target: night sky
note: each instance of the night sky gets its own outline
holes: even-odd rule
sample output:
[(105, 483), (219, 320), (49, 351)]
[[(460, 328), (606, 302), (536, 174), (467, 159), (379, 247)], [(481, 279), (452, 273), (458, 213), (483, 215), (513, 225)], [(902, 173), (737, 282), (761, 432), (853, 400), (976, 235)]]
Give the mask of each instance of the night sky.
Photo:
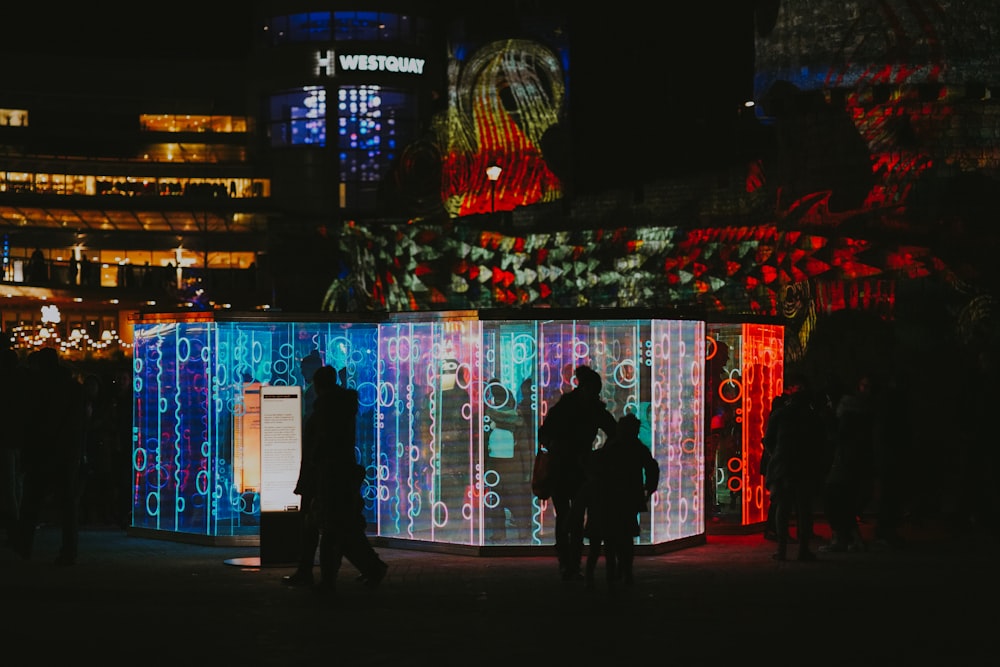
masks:
[[(753, 2), (725, 2), (673, 3), (654, 12), (646, 2), (619, 0), (613, 12), (596, 10), (589, 4), (571, 2), (570, 96), (576, 179), (579, 184), (624, 186), (641, 175), (686, 173), (740, 158), (733, 133), (740, 105), (752, 95), (753, 63)], [(154, 12), (151, 6), (113, 0), (96, 3), (18, 3), (5, 8), (0, 28), (0, 53), (143, 58), (186, 60), (200, 57), (227, 58), (247, 53), (253, 45), (252, 3), (245, 0), (173, 0)], [(490, 12), (490, 19), (480, 24), (498, 26), (513, 22), (511, 5), (470, 10)], [(434, 8), (449, 14), (448, 0), (440, 0)], [(468, 12), (470, 2), (455, 3)]]

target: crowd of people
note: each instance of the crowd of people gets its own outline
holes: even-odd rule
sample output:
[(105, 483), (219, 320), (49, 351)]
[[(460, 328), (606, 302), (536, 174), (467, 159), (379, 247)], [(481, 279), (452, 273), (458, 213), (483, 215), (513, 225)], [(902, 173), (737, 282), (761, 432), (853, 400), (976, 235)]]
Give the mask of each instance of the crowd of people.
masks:
[[(873, 511), (876, 521), (874, 538), (884, 546), (894, 548), (902, 546), (899, 528), (902, 512), (898, 469), (899, 445), (907, 440), (906, 420), (900, 418), (903, 405), (898, 389), (890, 382), (876, 388), (872, 375), (861, 372), (852, 390), (834, 399), (815, 390), (804, 375), (791, 371), (784, 382), (784, 392), (773, 402), (763, 441), (762, 469), (770, 496), (771, 510), (765, 528), (765, 536), (778, 542), (775, 560), (786, 560), (790, 543), (797, 543), (797, 559), (801, 561), (815, 560), (813, 522), (814, 512), (820, 510), (830, 526), (831, 540), (815, 550), (821, 552), (860, 552), (868, 548), (858, 523), (866, 512)], [(789, 531), (790, 520), (794, 515), (798, 534), (793, 538)]]
[[(132, 390), (125, 371), (109, 377), (74, 371), (53, 348), (38, 349), (22, 361), (10, 347), (0, 350), (0, 409), (5, 427), (0, 454), (0, 512), (9, 545), (25, 559), (31, 556), (35, 530), (47, 508), (56, 513), (62, 534), (58, 565), (76, 563), (80, 522), (125, 525), (129, 510), (129, 463)], [(821, 507), (833, 537), (816, 552), (858, 552), (868, 548), (857, 523), (864, 511), (875, 510), (875, 538), (891, 547), (903, 546), (898, 530), (902, 512), (895, 462), (907, 437), (901, 430), (902, 400), (895, 385), (875, 386), (872, 376), (860, 374), (853, 390), (833, 400), (813, 390), (804, 374), (789, 372), (767, 420), (761, 465), (772, 503), (764, 534), (778, 543), (774, 559), (787, 560), (790, 545), (797, 545), (797, 560), (815, 561), (813, 515)], [(603, 553), (608, 587), (633, 583), (634, 538), (639, 534), (639, 521), (659, 483), (659, 465), (639, 436), (642, 421), (631, 413), (616, 420), (601, 398), (602, 378), (588, 365), (574, 370), (575, 387), (552, 405), (538, 431), (538, 444), (551, 455), (550, 501), (555, 512), (555, 545), (561, 578), (567, 581), (584, 580), (593, 588), (597, 565)], [(320, 548), (321, 588), (331, 592), (344, 557), (359, 570), (360, 580), (375, 588), (388, 570), (368, 541), (360, 491), (364, 473), (354, 455), (358, 394), (318, 358), (302, 360), (307, 383), (302, 465), (296, 492), (302, 496), (300, 563), (295, 573), (284, 579), (288, 585), (312, 585), (316, 548)], [(797, 535), (789, 533), (794, 516)]]
[(0, 409), (5, 428), (0, 445), (0, 513), (8, 545), (24, 558), (31, 558), (37, 525), (51, 519), (61, 527), (61, 545), (56, 565), (76, 564), (80, 523), (125, 526), (130, 509), (129, 480), (131, 437), (131, 388), (125, 373), (105, 375), (78, 371), (60, 359), (57, 349), (46, 347), (32, 352), (23, 360), (7, 345), (0, 350)]

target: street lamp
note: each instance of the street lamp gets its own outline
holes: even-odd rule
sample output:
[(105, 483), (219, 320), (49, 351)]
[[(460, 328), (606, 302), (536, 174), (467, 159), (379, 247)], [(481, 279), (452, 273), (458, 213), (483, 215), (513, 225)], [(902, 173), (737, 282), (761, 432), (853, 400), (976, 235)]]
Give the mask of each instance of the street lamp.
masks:
[(497, 181), (502, 171), (501, 167), (495, 164), (492, 164), (486, 168), (486, 173), (491, 185), (491, 212), (495, 214), (495, 197)]

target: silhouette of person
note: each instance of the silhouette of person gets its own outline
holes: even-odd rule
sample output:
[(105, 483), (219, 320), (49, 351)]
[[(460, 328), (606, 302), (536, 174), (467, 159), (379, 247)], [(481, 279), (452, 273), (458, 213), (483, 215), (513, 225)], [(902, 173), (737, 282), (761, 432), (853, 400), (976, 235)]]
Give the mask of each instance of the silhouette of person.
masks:
[(0, 525), (9, 543), (14, 546), (18, 519), (21, 513), (22, 493), (22, 449), (27, 434), (25, 416), (29, 407), (26, 402), (26, 369), (20, 364), (17, 354), (9, 345), (9, 338), (5, 337), (0, 344), (0, 423), (4, 423), (4, 432), (0, 442)]
[[(316, 485), (311, 478), (311, 470), (306, 469), (305, 450), (304, 442), (303, 456), (300, 462), (300, 473), (294, 493), (301, 495), (301, 507), (299, 519), (300, 559), (294, 574), (283, 577), (283, 584), (295, 586), (313, 584), (313, 567), (315, 563), (316, 551), (320, 542), (320, 508)], [(318, 350), (312, 350), (300, 361), (300, 368), (305, 386), (303, 392), (303, 410), (306, 423), (312, 414), (317, 394), (314, 382), (315, 372), (324, 365)]]
[(60, 364), (57, 351), (53, 348), (44, 348), (29, 355), (28, 361), (37, 381), (32, 383), (31, 401), (37, 411), (31, 418), (30, 426), (36, 430), (29, 437), (33, 442), (24, 448), (23, 502), (15, 549), (25, 559), (30, 558), (33, 550), (35, 531), (44, 503), (51, 494), (56, 500), (62, 532), (57, 565), (74, 565), (78, 556), (80, 475), (85, 443), (85, 421), (83, 387), (73, 377), (69, 370)]
[[(361, 492), (364, 470), (358, 463), (355, 448), (355, 423), (358, 410), (357, 391), (337, 385), (337, 372), (331, 366), (322, 366), (312, 375), (317, 396), (303, 432), (304, 448), (300, 476), (295, 491), (310, 501), (307, 511), (308, 521), (318, 523), (320, 534), (319, 547), (321, 580), (318, 590), (326, 594), (334, 594), (338, 572), (345, 557), (358, 569), (365, 584), (372, 588), (378, 586), (384, 578), (388, 568), (372, 547), (367, 537)], [(295, 574), (285, 579), (286, 583), (299, 585), (311, 583), (315, 544), (304, 541), (299, 566)]]
[(75, 254), (70, 259), (68, 267), (68, 272), (67, 281), (69, 285), (79, 285), (80, 278), (79, 276), (80, 266)]
[(589, 548), (585, 569), (587, 588), (593, 588), (595, 572), (603, 544), (606, 574), (609, 590), (613, 591), (619, 577), (627, 585), (633, 584), (634, 538), (640, 534), (638, 513), (648, 511), (648, 499), (658, 488), (660, 473), (659, 466), (649, 449), (639, 438), (641, 422), (635, 415), (624, 415), (618, 422), (616, 435), (591, 454), (588, 476), (584, 491), (586, 510), (585, 536), (589, 539)]
[(841, 396), (836, 409), (836, 439), (833, 457), (827, 477), (824, 492), (825, 512), (831, 528), (832, 538), (830, 543), (822, 547), (821, 551), (864, 551), (865, 545), (860, 533), (857, 518), (872, 497), (872, 462), (874, 454), (875, 410), (870, 379), (866, 374), (858, 379), (855, 391)]
[(29, 262), (29, 274), (31, 282), (36, 283), (44, 283), (48, 282), (48, 269), (45, 257), (40, 248), (36, 248), (31, 255)]
[[(320, 542), (320, 510), (317, 485), (312, 478), (312, 470), (306, 467), (305, 450), (306, 443), (304, 442), (298, 482), (294, 492), (301, 496), (301, 507), (299, 519), (300, 557), (296, 573), (282, 578), (285, 585), (312, 585), (313, 581), (312, 573), (315, 562), (316, 550)], [(315, 372), (324, 366), (318, 350), (312, 350), (300, 361), (300, 368), (305, 386), (303, 393), (303, 405), (304, 417), (307, 423), (312, 414), (317, 394), (314, 381)]]
[(576, 367), (574, 373), (577, 384), (573, 390), (561, 396), (548, 412), (538, 432), (539, 444), (549, 450), (551, 459), (552, 501), (556, 515), (555, 544), (562, 579), (568, 581), (583, 578), (581, 567), (585, 511), (582, 491), (585, 479), (587, 461), (592, 451), (599, 430), (604, 432), (606, 439), (614, 437), (617, 423), (600, 398), (603, 383), (599, 374), (587, 365)]
[(813, 535), (813, 497), (819, 483), (825, 434), (823, 417), (813, 403), (803, 376), (794, 373), (785, 383), (787, 398), (769, 417), (763, 441), (769, 455), (767, 483), (771, 496), (771, 502), (776, 504), (775, 515), (778, 548), (773, 557), (777, 560), (786, 560), (789, 539), (788, 528), (791, 514), (796, 514), (798, 531), (798, 560), (805, 561), (816, 560), (809, 546)]
[[(764, 537), (769, 540), (776, 541), (777, 537), (776, 522), (775, 517), (776, 503), (772, 501), (768, 506), (768, 512), (765, 520), (764, 529)], [(770, 457), (770, 451), (764, 447), (762, 453), (760, 463), (760, 470), (765, 479), (765, 486), (767, 478), (767, 469)], [(787, 391), (773, 399), (769, 413), (771, 415), (782, 406), (789, 396)]]
[(317, 350), (312, 350), (300, 361), (300, 368), (305, 386), (303, 390), (303, 412), (306, 416), (310, 413), (316, 397), (316, 392), (313, 386), (313, 377), (316, 370), (323, 366), (323, 360)]
[(912, 431), (907, 413), (909, 402), (903, 385), (896, 376), (891, 376), (876, 398), (875, 432), (873, 464), (877, 495), (875, 537), (876, 545), (899, 549), (905, 542), (899, 532), (903, 511), (902, 497), (905, 484), (900, 461), (905, 459), (911, 443)]
[(84, 254), (81, 258), (79, 265), (79, 271), (80, 277), (79, 284), (82, 286), (91, 286), (94, 278), (93, 273), (94, 273), (93, 264), (89, 258)]

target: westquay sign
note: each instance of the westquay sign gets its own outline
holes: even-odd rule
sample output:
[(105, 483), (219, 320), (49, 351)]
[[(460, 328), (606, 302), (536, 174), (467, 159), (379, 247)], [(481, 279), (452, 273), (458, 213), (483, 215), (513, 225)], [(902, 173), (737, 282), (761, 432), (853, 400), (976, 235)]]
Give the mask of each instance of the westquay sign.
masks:
[(366, 54), (350, 54), (348, 55), (338, 55), (337, 58), (341, 71), (347, 72), (360, 71), (375, 71), (395, 73), (422, 75), (425, 59), (408, 57)]

